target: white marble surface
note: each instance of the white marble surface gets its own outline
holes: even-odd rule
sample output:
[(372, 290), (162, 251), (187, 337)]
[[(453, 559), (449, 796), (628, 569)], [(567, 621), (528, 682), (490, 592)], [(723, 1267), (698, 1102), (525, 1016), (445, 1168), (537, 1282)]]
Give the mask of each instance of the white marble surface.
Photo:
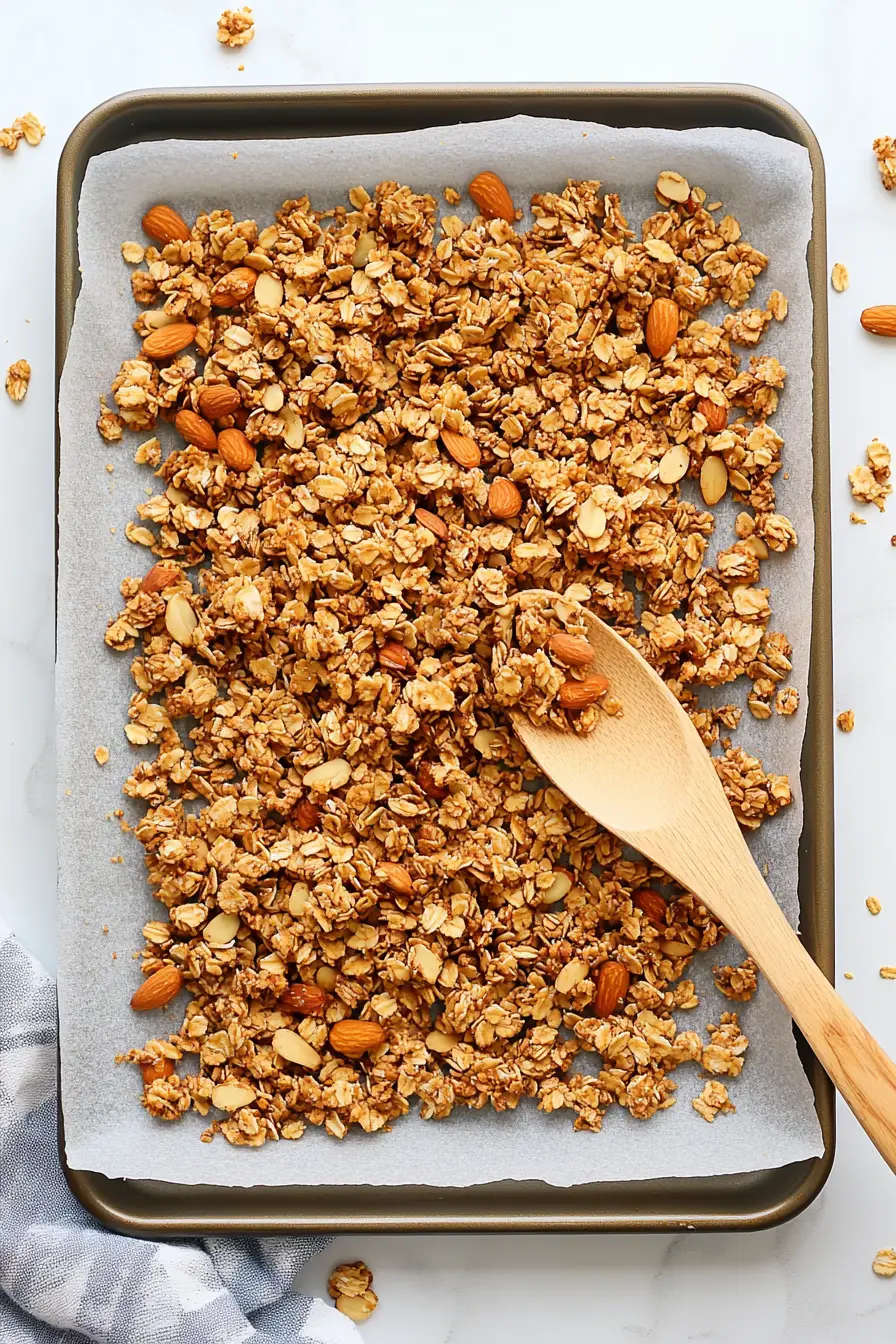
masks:
[[(151, 86), (421, 81), (739, 81), (773, 89), (802, 110), (820, 138), (828, 169), (830, 258), (850, 267), (851, 289), (831, 298), (831, 382), (837, 707), (854, 707), (857, 729), (837, 745), (838, 984), (890, 1052), (896, 1052), (896, 984), (879, 980), (877, 966), (896, 962), (896, 890), (892, 879), (891, 760), (896, 752), (891, 668), (896, 614), (896, 553), (887, 542), (896, 522), (875, 514), (866, 528), (851, 527), (845, 476), (871, 437), (896, 438), (892, 385), (896, 348), (863, 337), (856, 320), (863, 305), (896, 299), (896, 197), (880, 190), (869, 148), (874, 135), (896, 131), (893, 58), (896, 10), (884, 0), (754, 0), (748, 7), (679, 7), (698, 18), (689, 30), (668, 0), (641, 0), (636, 10), (595, 0), (517, 0), (516, 5), (360, 0), (314, 6), (293, 0), (256, 0), (257, 39), (239, 55), (216, 46), (217, 0), (158, 0), (138, 12), (111, 0), (73, 6), (66, 0), (0, 1), (0, 126), (33, 109), (50, 128), (44, 144), (0, 159), (0, 366), (25, 355), (35, 368), (29, 397), (17, 408), (0, 394), (0, 557), (0, 702), (3, 706), (0, 838), (5, 867), (0, 913), (49, 967), (54, 959), (52, 768), (53, 546), (53, 263), (55, 162), (71, 126), (94, 105), (122, 89)], [(659, 1344), (826, 1344), (850, 1336), (866, 1344), (892, 1341), (896, 1324), (896, 1281), (873, 1277), (869, 1264), (878, 1247), (896, 1243), (896, 1183), (848, 1115), (840, 1114), (837, 1164), (822, 1198), (796, 1222), (770, 1233), (721, 1237), (345, 1237), (306, 1272), (303, 1282), (322, 1293), (328, 1265), (363, 1256), (374, 1269), (382, 1306), (363, 1332), (370, 1344), (500, 1344), (574, 1337)], [(884, 911), (875, 921), (863, 909), (867, 894), (882, 898)]]

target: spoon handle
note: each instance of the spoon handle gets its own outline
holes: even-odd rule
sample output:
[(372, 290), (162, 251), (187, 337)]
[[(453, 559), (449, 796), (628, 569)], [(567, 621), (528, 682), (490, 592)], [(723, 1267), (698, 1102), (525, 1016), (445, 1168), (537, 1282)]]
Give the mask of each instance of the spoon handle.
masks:
[(835, 990), (811, 958), (754, 867), (755, 888), (735, 899), (726, 924), (753, 957), (791, 1014), (823, 1067), (890, 1168), (896, 1172), (896, 1066)]

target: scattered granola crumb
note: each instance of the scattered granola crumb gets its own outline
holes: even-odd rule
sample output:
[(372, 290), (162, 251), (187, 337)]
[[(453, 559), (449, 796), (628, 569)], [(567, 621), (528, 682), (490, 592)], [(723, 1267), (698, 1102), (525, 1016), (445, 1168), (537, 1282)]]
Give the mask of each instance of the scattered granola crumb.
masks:
[(107, 473), (113, 473), (115, 469), (113, 463), (105, 463), (105, 469)]
[(854, 974), (849, 971), (844, 971), (844, 978), (848, 980), (854, 980)]
[(891, 1277), (896, 1275), (896, 1248), (885, 1248), (878, 1251), (872, 1263), (874, 1273), (882, 1277)]
[(722, 1083), (716, 1080), (709, 1080), (705, 1084), (701, 1094), (692, 1100), (692, 1107), (709, 1123), (713, 1123), (717, 1115), (735, 1113), (736, 1107), (730, 1101), (727, 1087)]
[(799, 694), (795, 687), (787, 687), (779, 690), (776, 695), (775, 702), (775, 709), (778, 714), (784, 716), (788, 716), (795, 713), (799, 704)]
[[(854, 512), (850, 512), (849, 518), (851, 523), (857, 525), (867, 525), (867, 519)], [(896, 544), (896, 540), (893, 540), (892, 544)]]
[(123, 855), (110, 856), (110, 863), (115, 864), (123, 864)]
[(244, 7), (240, 10), (225, 10), (218, 19), (217, 36), (217, 41), (230, 48), (245, 46), (254, 39), (255, 33), (251, 7)]
[(46, 129), (33, 113), (27, 113), (13, 121), (13, 126), (0, 129), (0, 147), (10, 153), (16, 150), (21, 139), (24, 138), (29, 145), (33, 147), (38, 145), (44, 136)]
[(881, 912), (882, 906), (880, 900), (874, 896), (868, 896), (865, 903), (869, 913), (875, 916)]
[(110, 760), (110, 754), (108, 748), (102, 745), (95, 747), (94, 756), (98, 765), (103, 766)]
[(104, 396), (100, 396), (100, 415), (97, 421), (97, 427), (102, 437), (108, 442), (120, 442), (123, 436), (124, 423), (121, 416), (109, 410)]
[(22, 401), (26, 394), (31, 377), (31, 367), (27, 360), (21, 359), (11, 364), (7, 371), (5, 385), (7, 393), (12, 400), (16, 402)]
[(879, 171), (884, 188), (889, 192), (896, 184), (896, 143), (891, 136), (882, 136), (875, 139), (872, 147), (877, 159)]
[(896, 979), (896, 966), (889, 966), (885, 965), (880, 967), (879, 973), (882, 978), (890, 980)]
[(887, 446), (875, 438), (866, 449), (867, 465), (859, 465), (849, 472), (848, 478), (853, 496), (857, 501), (864, 503), (873, 503), (882, 513), (885, 509), (885, 501), (893, 489), (889, 482), (891, 461), (890, 451)]
[(232, 159), (236, 160), (238, 157), (238, 151), (233, 151), (231, 155)]
[(161, 443), (157, 437), (153, 437), (139, 444), (135, 452), (134, 459), (135, 463), (153, 466), (158, 466), (161, 460)]
[(768, 309), (776, 321), (783, 321), (787, 316), (789, 305), (787, 298), (782, 292), (776, 289), (771, 292), (768, 301)]
[(138, 242), (132, 241), (126, 241), (121, 244), (121, 251), (124, 261), (129, 264), (138, 265), (143, 262), (145, 255), (145, 249), (143, 245)]
[(835, 291), (839, 293), (845, 292), (849, 286), (849, 274), (846, 266), (841, 263), (835, 263), (832, 269), (831, 276), (831, 284)]
[(851, 709), (840, 712), (837, 716), (837, 725), (840, 730), (845, 733), (849, 733), (853, 731), (855, 724), (855, 717), (854, 712)]
[(328, 1291), (335, 1304), (337, 1309), (354, 1321), (361, 1322), (369, 1318), (378, 1305), (378, 1297), (372, 1289), (373, 1274), (363, 1261), (340, 1265), (331, 1274), (328, 1283)]
[(744, 962), (736, 966), (727, 965), (713, 967), (713, 979), (716, 986), (725, 997), (737, 1001), (746, 1002), (750, 1000), (757, 989), (758, 979), (758, 966), (751, 957), (747, 957)]
[(108, 935), (109, 931), (109, 927), (108, 925), (104, 925), (101, 931), (103, 935)]
[[(244, 72), (245, 70), (245, 65), (241, 63), (237, 66), (238, 72)], [(236, 155), (233, 156), (236, 157)]]
[(462, 199), (460, 195), (454, 187), (446, 186), (443, 190), (443, 196), (446, 203), (453, 205), (457, 205)]

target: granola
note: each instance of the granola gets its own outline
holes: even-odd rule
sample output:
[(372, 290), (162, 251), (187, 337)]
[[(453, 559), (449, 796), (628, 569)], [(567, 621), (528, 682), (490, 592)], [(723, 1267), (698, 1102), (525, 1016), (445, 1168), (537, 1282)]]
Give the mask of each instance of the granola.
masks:
[(834, 290), (839, 293), (845, 292), (849, 285), (849, 275), (847, 267), (841, 263), (835, 263), (832, 269), (831, 276), (831, 283)]
[(758, 984), (758, 968), (752, 957), (747, 957), (744, 962), (736, 966), (717, 966), (713, 968), (713, 979), (716, 986), (725, 997), (737, 1001), (749, 1001), (755, 992)]
[(218, 19), (217, 26), (217, 38), (218, 42), (231, 48), (238, 48), (246, 45), (254, 39), (255, 33), (251, 7), (244, 7), (240, 10), (225, 10)]
[(373, 1274), (363, 1261), (339, 1265), (330, 1275), (328, 1283), (328, 1293), (333, 1300), (337, 1309), (354, 1321), (361, 1322), (368, 1319), (378, 1305), (378, 1297), (372, 1288)]
[(692, 1108), (709, 1123), (713, 1123), (717, 1115), (734, 1113), (736, 1108), (729, 1098), (727, 1087), (723, 1084), (716, 1080), (708, 1080), (705, 1085), (700, 1095), (692, 1100)]
[(8, 368), (5, 381), (6, 392), (13, 401), (18, 402), (23, 400), (27, 392), (31, 377), (31, 367), (28, 361), (21, 359), (16, 361)]
[(882, 513), (885, 509), (887, 496), (893, 491), (890, 481), (891, 469), (891, 455), (888, 447), (875, 438), (866, 449), (867, 465), (861, 464), (849, 472), (848, 477), (852, 495), (858, 502), (873, 503)]
[[(146, 1069), (142, 1103), (156, 1118), (216, 1111), (207, 1133), (250, 1147), (321, 1124), (332, 1136), (386, 1128), (416, 1102), (427, 1120), (467, 1107), (571, 1109), (576, 1128), (596, 1130), (614, 1103), (643, 1120), (675, 1103), (674, 1068), (690, 1061), (719, 1076), (738, 1076), (749, 1042), (730, 1013), (703, 1039), (674, 1016), (698, 1005), (687, 964), (725, 935), (717, 919), (649, 862), (635, 858), (540, 776), (510, 727), (511, 707), (580, 730), (620, 708), (605, 685), (586, 704), (564, 705), (561, 687), (585, 680), (556, 638), (579, 639), (582, 605), (608, 619), (660, 672), (710, 748), (739, 723), (739, 706), (702, 707), (698, 692), (747, 678), (766, 707), (791, 669), (789, 640), (774, 630), (759, 562), (798, 543), (792, 524), (775, 509), (783, 443), (771, 423), (786, 372), (773, 356), (751, 353), (744, 367), (731, 342), (756, 343), (787, 301), (744, 307), (768, 261), (677, 174), (666, 173), (658, 211), (635, 232), (615, 195), (588, 181), (533, 196), (534, 227), (524, 234), (503, 219), (438, 218), (435, 199), (392, 182), (350, 192), (350, 207), (319, 213), (306, 198), (287, 201), (267, 227), (218, 209), (199, 216), (188, 240), (148, 246), (132, 280), (141, 339), (182, 323), (165, 358), (157, 346), (123, 361), (98, 426), (110, 443), (176, 417), (187, 443), (164, 458), (156, 436), (136, 448), (161, 481), (125, 533), (159, 563), (122, 583), (124, 607), (105, 632), (110, 648), (134, 652), (127, 740), (153, 751), (135, 763), (124, 792), (146, 808), (135, 830), (161, 910), (144, 927), (143, 973), (175, 969), (191, 996), (179, 1027), (122, 1056)], [(753, 829), (792, 801), (788, 781), (726, 738), (714, 763), (740, 825)], [(708, 563), (714, 516), (681, 489), (714, 458), (741, 508), (732, 542)], [(658, 297), (679, 315), (678, 333), (660, 356), (645, 347), (647, 315)], [(594, 1016), (596, 984), (609, 961), (624, 992), (608, 1017)], [(721, 298), (737, 316), (715, 324), (702, 311)], [(210, 423), (202, 414), (224, 391), (233, 406)], [(550, 604), (520, 599), (532, 587), (554, 591)]]
[(37, 146), (45, 135), (46, 129), (35, 115), (29, 112), (14, 120), (12, 126), (0, 129), (0, 148), (10, 153), (15, 152), (21, 140), (25, 139), (28, 144), (33, 147)]
[(877, 162), (883, 186), (888, 191), (892, 190), (896, 182), (896, 142), (891, 136), (882, 136), (875, 139), (872, 146)]

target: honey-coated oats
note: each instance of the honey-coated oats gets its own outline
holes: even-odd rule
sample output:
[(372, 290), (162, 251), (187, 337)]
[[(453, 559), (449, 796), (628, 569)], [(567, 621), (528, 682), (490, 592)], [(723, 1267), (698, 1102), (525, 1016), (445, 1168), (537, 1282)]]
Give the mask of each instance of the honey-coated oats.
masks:
[[(690, 1060), (714, 1075), (737, 1077), (748, 1042), (730, 1013), (705, 1038), (675, 1020), (699, 1002), (686, 966), (725, 934), (717, 920), (648, 861), (637, 859), (543, 779), (510, 728), (511, 705), (563, 727), (599, 731), (601, 714), (625, 712), (602, 677), (577, 659), (583, 605), (610, 621), (660, 672), (698, 728), (741, 826), (753, 829), (792, 800), (788, 782), (720, 733), (737, 730), (739, 706), (702, 707), (698, 691), (750, 678), (756, 703), (789, 705), (790, 642), (771, 628), (770, 592), (759, 565), (798, 540), (774, 499), (783, 443), (771, 423), (786, 372), (774, 356), (751, 351), (787, 301), (776, 293), (765, 308), (744, 307), (768, 259), (742, 238), (739, 223), (704, 209), (705, 193), (669, 172), (656, 214), (632, 230), (616, 195), (589, 181), (534, 195), (528, 232), (500, 219), (438, 218), (435, 199), (392, 182), (350, 192), (350, 206), (322, 214), (305, 198), (287, 201), (266, 227), (219, 208), (199, 216), (188, 240), (148, 247), (132, 279), (139, 339), (187, 322), (194, 352), (128, 356), (112, 384), (115, 411), (102, 402), (99, 431), (111, 442), (187, 411), (190, 437), (205, 405), (234, 405), (214, 423), (218, 453), (186, 443), (163, 459), (158, 437), (144, 438), (135, 453), (161, 481), (126, 533), (157, 560), (151, 574), (123, 580), (124, 607), (105, 633), (110, 648), (135, 651), (127, 738), (151, 750), (135, 763), (124, 792), (146, 808), (136, 828), (159, 909), (144, 927), (143, 973), (176, 968), (190, 996), (182, 1020), (123, 1057), (149, 1069), (142, 1102), (153, 1116), (171, 1120), (194, 1107), (235, 1145), (299, 1137), (309, 1122), (340, 1138), (354, 1125), (377, 1132), (417, 1103), (424, 1119), (532, 1098), (544, 1112), (572, 1109), (576, 1128), (596, 1130), (614, 1102), (643, 1119), (675, 1103), (674, 1068)], [(714, 518), (679, 482), (699, 480), (707, 457), (718, 459), (740, 509), (734, 535), (709, 564)], [(607, 1017), (594, 1016), (595, 983), (610, 960), (624, 997)], [(645, 348), (647, 313), (660, 297), (671, 342), (661, 356)], [(708, 1084), (700, 1106), (707, 1119), (730, 1108), (722, 1084)], [(733, 310), (720, 324), (703, 314), (719, 298)], [(552, 589), (553, 601), (517, 600), (530, 588)]]

